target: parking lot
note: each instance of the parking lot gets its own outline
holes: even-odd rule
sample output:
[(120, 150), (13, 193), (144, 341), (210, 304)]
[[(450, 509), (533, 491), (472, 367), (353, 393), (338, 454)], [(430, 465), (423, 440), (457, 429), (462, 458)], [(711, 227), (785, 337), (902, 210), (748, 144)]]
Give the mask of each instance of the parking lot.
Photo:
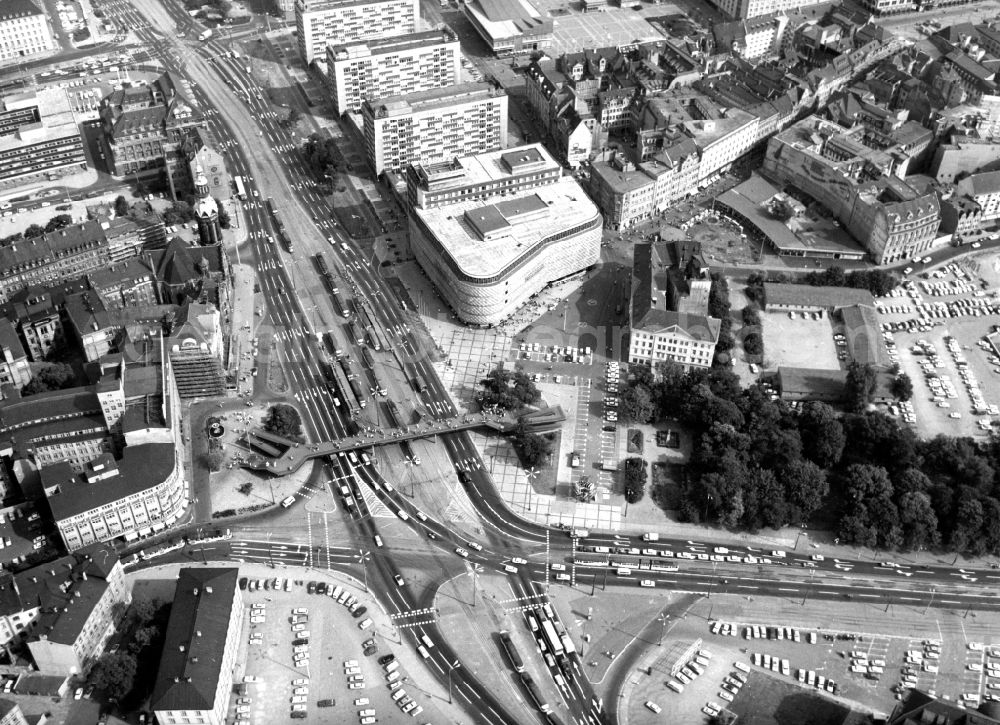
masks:
[[(399, 637), (377, 605), (357, 588), (319, 574), (314, 580), (295, 580), (275, 589), (272, 582), (277, 571), (261, 567), (242, 567), (245, 575), (251, 568), (249, 586), (243, 593), (246, 610), (241, 651), (237, 659), (246, 663), (236, 679), (242, 692), (234, 695), (228, 713), (240, 724), (275, 723), (308, 718), (314, 722), (399, 722), (403, 707), (428, 719), (443, 719), (429, 698), (412, 679), (429, 677), (409, 647), (399, 646)], [(312, 581), (329, 587), (326, 595), (318, 594)], [(378, 661), (390, 654), (399, 662), (394, 666)], [(354, 614), (332, 595), (349, 604), (355, 599)], [(386, 665), (398, 672), (394, 677), (386, 671)], [(254, 579), (260, 584), (253, 592)]]
[[(1000, 698), (1000, 637), (983, 636), (989, 626), (971, 621), (968, 632), (962, 620), (933, 610), (925, 618), (915, 614), (911, 619), (923, 621), (911, 628), (902, 626), (891, 632), (878, 632), (878, 625), (863, 628), (877, 631), (852, 631), (789, 626), (752, 617), (752, 621), (727, 621), (694, 617), (672, 628), (670, 650), (654, 664), (651, 676), (639, 675), (629, 702), (630, 723), (659, 722), (643, 703), (650, 701), (692, 723), (706, 718), (705, 705), (725, 706), (737, 713), (756, 711), (747, 704), (761, 702), (760, 688), (768, 689), (768, 708), (801, 706), (798, 696), (782, 707), (780, 698), (808, 694), (813, 712), (838, 711), (841, 722), (852, 702), (864, 709), (888, 714), (907, 688), (916, 688), (972, 706), (984, 699)], [(690, 648), (707, 651), (712, 655), (695, 678), (687, 668), (673, 673), (670, 666), (678, 661), (678, 653)], [(750, 679), (744, 684), (735, 676), (746, 668)], [(857, 605), (848, 606), (852, 611), (845, 619), (855, 621)], [(669, 681), (684, 688), (679, 693), (669, 687)], [(693, 660), (695, 655), (689, 651), (683, 661)], [(809, 722), (826, 722), (818, 715)], [(811, 619), (807, 612), (798, 621)]]
[(939, 434), (985, 437), (1000, 411), (995, 407), (1000, 400), (996, 394), (997, 377), (1000, 373), (1000, 359), (983, 338), (1000, 322), (996, 299), (983, 293), (977, 277), (953, 264), (932, 273), (929, 279), (907, 280), (894, 296), (878, 299), (884, 329), (888, 332), (894, 358), (914, 382), (913, 404), (916, 430), (924, 438)]
[(830, 318), (825, 314), (818, 320), (811, 315), (807, 317), (801, 313), (775, 312), (761, 314), (764, 342), (764, 368), (772, 372), (779, 366), (786, 366), (833, 370), (841, 367), (835, 342), (833, 328)]

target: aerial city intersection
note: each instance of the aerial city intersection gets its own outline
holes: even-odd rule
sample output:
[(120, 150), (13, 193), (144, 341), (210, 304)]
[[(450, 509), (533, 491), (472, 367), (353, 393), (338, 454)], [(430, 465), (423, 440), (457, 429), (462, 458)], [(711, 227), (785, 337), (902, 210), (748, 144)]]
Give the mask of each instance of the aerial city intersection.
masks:
[(0, 0), (0, 565), (0, 723), (446, 723), (598, 725), (661, 723), (1000, 723), (1000, 260), (1000, 29), (993, 4), (864, 0), (837, 3), (561, 0), (252, 0)]

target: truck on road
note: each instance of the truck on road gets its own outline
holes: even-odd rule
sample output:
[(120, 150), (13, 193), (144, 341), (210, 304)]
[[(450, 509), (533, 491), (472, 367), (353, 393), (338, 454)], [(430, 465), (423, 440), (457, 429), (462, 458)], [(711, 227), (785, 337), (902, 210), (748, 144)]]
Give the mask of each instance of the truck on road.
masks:
[(659, 540), (659, 533), (647, 533), (643, 535), (643, 541), (650, 542), (654, 542)]
[(198, 39), (199, 41), (203, 42), (209, 39), (213, 34), (213, 29), (208, 29), (199, 34)]

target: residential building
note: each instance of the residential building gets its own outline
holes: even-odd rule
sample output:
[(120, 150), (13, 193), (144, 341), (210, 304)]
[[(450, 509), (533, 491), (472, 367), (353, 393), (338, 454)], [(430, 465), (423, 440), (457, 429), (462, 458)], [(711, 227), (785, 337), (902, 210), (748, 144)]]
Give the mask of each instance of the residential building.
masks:
[(38, 285), (33, 286), (13, 295), (10, 301), (2, 307), (2, 312), (5, 317), (15, 324), (28, 351), (30, 359), (35, 362), (43, 362), (64, 338), (63, 327), (58, 303), (48, 288)]
[(648, 160), (637, 164), (627, 160), (622, 154), (612, 154), (608, 160), (592, 162), (589, 191), (604, 215), (606, 227), (617, 230), (624, 230), (655, 216), (686, 196), (695, 193), (700, 171), (700, 159), (695, 141), (685, 134), (678, 134), (664, 143), (659, 152)]
[(654, 365), (666, 361), (674, 361), (687, 369), (711, 367), (722, 321), (708, 316), (708, 302), (711, 286), (708, 268), (701, 256), (700, 245), (694, 241), (641, 243), (634, 246), (629, 357), (629, 363), (648, 363)]
[(29, 725), (29, 722), (24, 715), (20, 707), (17, 703), (10, 700), (0, 699), (0, 725)]
[(543, 50), (551, 46), (553, 41), (553, 19), (545, 16), (527, 0), (472, 0), (461, 3), (461, 10), (474, 28), (495, 55), (504, 56), (538, 50)]
[(415, 0), (295, 0), (295, 15), (300, 55), (306, 64), (325, 59), (328, 45), (414, 33), (419, 30), (419, 3)]
[(898, 702), (887, 721), (887, 725), (1000, 725), (1000, 702), (985, 699), (981, 704), (963, 703), (946, 699), (940, 699), (920, 689), (907, 689), (902, 700)]
[[(9, 187), (85, 170), (87, 163), (80, 127), (75, 118), (65, 90), (60, 88), (45, 88), (29, 92), (7, 95), (2, 98), (3, 109), (0, 113), (0, 186)], [(4, 0), (0, 5), (0, 18), (7, 3), (32, 5), (30, 0)], [(0, 46), (10, 37), (0, 29)]]
[(483, 153), (507, 147), (508, 99), (506, 92), (490, 83), (468, 83), (369, 101), (365, 101), (363, 107), (365, 151), (369, 164), (377, 175), (387, 170), (398, 172), (411, 163), (427, 163)]
[(435, 30), (327, 46), (327, 75), (336, 111), (341, 114), (360, 111), (364, 100), (374, 100), (387, 96), (395, 96), (454, 85), (461, 81), (461, 52), (458, 37), (447, 25)]
[(204, 126), (204, 118), (194, 102), (187, 97), (179, 78), (168, 71), (147, 85), (137, 85), (115, 91), (102, 100), (100, 111), (103, 139), (108, 148), (115, 175), (123, 176), (154, 173), (167, 166), (169, 156), (173, 155), (188, 133)]
[(801, 7), (801, 3), (797, 3), (792, 0), (713, 0), (713, 4), (717, 6), (725, 15), (734, 20), (745, 20), (784, 11), (797, 9)]
[(51, 285), (78, 277), (91, 271), (106, 268), (110, 260), (108, 242), (100, 223), (93, 220), (71, 225), (35, 238), (19, 241), (0, 248), (0, 303), (9, 300), (15, 293), (37, 284)]
[(6, 317), (0, 316), (0, 389), (9, 384), (19, 389), (28, 383), (31, 378), (31, 372), (28, 362), (28, 356), (12, 323)]
[(43, 11), (32, 0), (1, 0), (0, 5), (0, 61), (24, 58), (58, 48)]
[(416, 166), (408, 173), (408, 198), (419, 204), (410, 211), (410, 245), (419, 264), (460, 319), (474, 325), (494, 325), (504, 320), (551, 282), (579, 273), (598, 262), (602, 222), (600, 213), (572, 177), (561, 176), (559, 165), (539, 143), (511, 149)]
[(678, 200), (695, 193), (751, 149), (758, 138), (759, 118), (738, 108), (720, 109), (700, 91), (687, 89), (644, 100), (635, 111), (636, 141), (633, 159), (627, 158), (623, 152), (614, 152), (608, 158), (591, 163), (590, 190), (605, 216), (606, 225), (614, 229), (626, 229), (663, 211)]
[(118, 557), (111, 547), (95, 545), (15, 574), (0, 573), (0, 644), (7, 645), (19, 637), (24, 640), (39, 672), (46, 675), (61, 676), (82, 675), (100, 655), (131, 601), (131, 592)]
[(723, 52), (730, 52), (746, 60), (755, 60), (779, 55), (788, 25), (788, 16), (783, 12), (777, 11), (741, 20), (715, 24), (712, 28), (716, 48)]
[(91, 289), (67, 296), (63, 304), (69, 335), (83, 353), (87, 362), (94, 362), (114, 351), (116, 339), (120, 329), (112, 320), (101, 296)]
[(109, 261), (113, 264), (121, 263), (136, 257), (143, 250), (164, 246), (166, 238), (166, 230), (162, 217), (151, 211), (146, 214), (134, 211), (131, 216), (113, 218), (102, 220), (101, 225), (107, 240)]
[(244, 615), (242, 595), (238, 585), (239, 568), (210, 567), (206, 568), (182, 568), (179, 573), (162, 653), (151, 698), (150, 706), (158, 725), (225, 725), (232, 693), (234, 670), (241, 641), (241, 627)]
[(778, 183), (791, 196), (804, 201), (814, 200), (826, 208), (865, 249), (875, 264), (886, 264), (919, 256), (935, 243), (940, 222), (940, 205), (936, 194), (931, 191), (922, 193), (895, 174), (906, 168), (909, 158), (903, 148), (880, 149), (867, 147), (864, 125), (848, 130), (812, 115), (773, 137), (768, 145), (763, 168), (764, 174)]
[[(57, 528), (67, 549), (71, 551), (98, 542), (119, 538), (129, 541), (164, 529), (177, 521), (188, 505), (188, 490), (183, 463), (184, 448), (180, 435), (180, 399), (164, 340), (148, 341), (144, 354), (157, 360), (151, 364), (112, 365), (113, 359), (102, 366), (102, 374), (94, 388), (108, 430), (123, 452), (117, 457), (105, 453), (77, 468), (65, 461), (45, 466), (40, 471), (42, 485)], [(142, 341), (131, 341), (137, 348)]]
[(958, 181), (956, 185), (956, 191), (971, 199), (979, 206), (981, 214), (980, 218), (983, 223), (987, 223), (1000, 217), (1000, 170), (982, 173), (972, 174)]

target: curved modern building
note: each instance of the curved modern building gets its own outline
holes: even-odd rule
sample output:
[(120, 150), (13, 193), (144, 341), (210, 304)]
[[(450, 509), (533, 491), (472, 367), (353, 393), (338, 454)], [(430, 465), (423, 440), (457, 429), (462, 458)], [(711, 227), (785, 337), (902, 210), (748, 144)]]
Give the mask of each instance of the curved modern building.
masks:
[(440, 164), (411, 166), (408, 172), (408, 197), (412, 206), (410, 218), (411, 245), (417, 260), (460, 319), (471, 324), (489, 326), (503, 321), (535, 294), (553, 282), (580, 272), (598, 262), (603, 222), (602, 215), (573, 178), (563, 176), (560, 166), (538, 143), (513, 149), (462, 158)]

